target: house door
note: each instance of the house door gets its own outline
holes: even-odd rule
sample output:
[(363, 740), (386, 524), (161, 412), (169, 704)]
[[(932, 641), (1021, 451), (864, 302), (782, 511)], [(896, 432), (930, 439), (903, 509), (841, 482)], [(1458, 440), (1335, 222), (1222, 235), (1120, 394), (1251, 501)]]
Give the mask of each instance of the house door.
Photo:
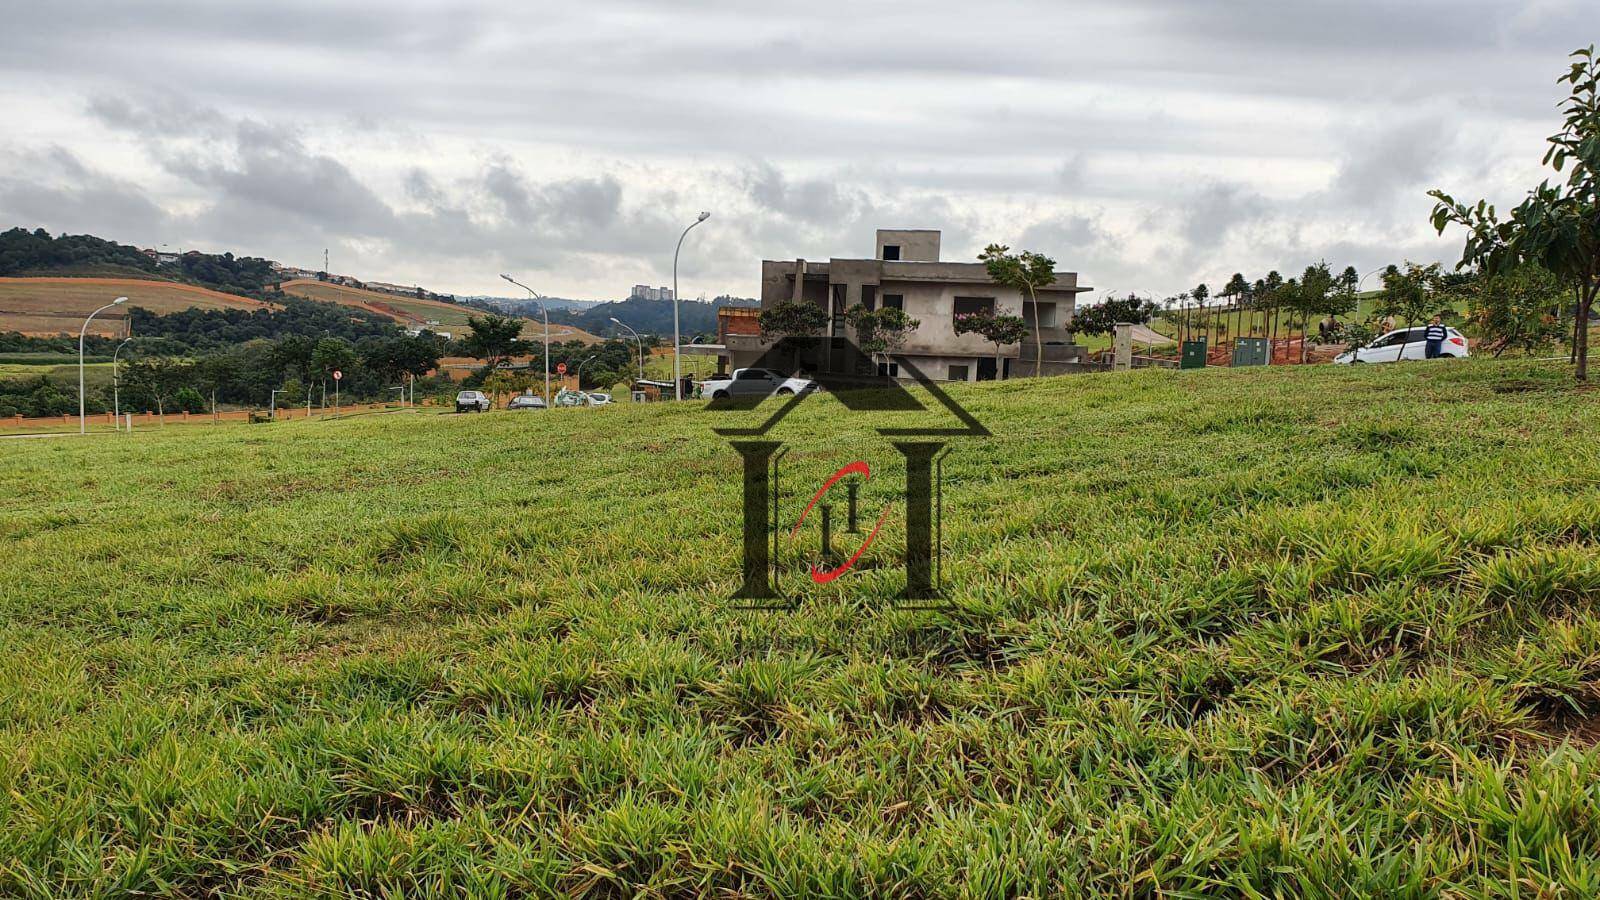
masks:
[(976, 380), (981, 381), (996, 380), (997, 370), (996, 360), (991, 357), (982, 357), (977, 360)]

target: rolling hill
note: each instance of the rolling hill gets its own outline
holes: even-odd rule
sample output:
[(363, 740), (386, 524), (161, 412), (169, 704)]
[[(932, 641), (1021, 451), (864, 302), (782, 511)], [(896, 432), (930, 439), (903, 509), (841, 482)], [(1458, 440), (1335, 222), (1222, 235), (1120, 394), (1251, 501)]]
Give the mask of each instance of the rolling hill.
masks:
[[(149, 279), (81, 277), (25, 277), (21, 278), (0, 278), (0, 332), (15, 331), (28, 335), (45, 336), (77, 333), (88, 313), (120, 296), (129, 296), (129, 305), (142, 307), (155, 313), (170, 313), (194, 307), (205, 309), (257, 309), (271, 306), (264, 302), (181, 283)], [(90, 325), (90, 334), (116, 336), (123, 333), (123, 314), (118, 310), (101, 314)]]
[[(458, 333), (465, 331), (468, 317), (481, 314), (479, 310), (450, 303), (397, 296), (392, 294), (311, 280), (295, 280), (282, 283), (279, 288), (285, 293), (309, 299), (356, 307), (387, 316), (406, 326), (437, 325), (442, 329)], [(599, 342), (599, 338), (577, 327), (551, 322), (551, 341), (579, 340), (589, 343)], [(530, 320), (522, 335), (529, 339), (541, 338), (544, 330), (541, 323)]]

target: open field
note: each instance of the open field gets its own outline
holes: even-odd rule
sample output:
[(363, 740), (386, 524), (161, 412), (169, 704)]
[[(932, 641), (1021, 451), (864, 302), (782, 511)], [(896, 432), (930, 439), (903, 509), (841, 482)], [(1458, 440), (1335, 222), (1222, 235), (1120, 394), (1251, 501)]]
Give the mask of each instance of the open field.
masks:
[[(51, 277), (47, 278), (0, 278), (0, 332), (13, 331), (34, 335), (77, 334), (87, 314), (121, 296), (129, 296), (129, 305), (142, 307), (156, 313), (169, 313), (193, 307), (208, 309), (235, 308), (251, 309), (267, 306), (258, 301), (180, 283), (128, 278)], [(90, 323), (90, 333), (106, 336), (122, 336), (123, 318), (120, 310), (107, 310)]]
[[(469, 307), (435, 301), (400, 297), (386, 293), (309, 280), (295, 280), (282, 283), (281, 289), (286, 293), (307, 298), (357, 307), (389, 317), (407, 326), (419, 326), (431, 321), (459, 336), (465, 333), (469, 316), (482, 315), (481, 311)], [(551, 341), (581, 340), (587, 343), (597, 342), (599, 338), (575, 327), (551, 323)], [(542, 339), (544, 332), (543, 323), (530, 321), (522, 333), (525, 338)]]
[[(950, 386), (995, 436), (957, 447), (944, 464), (945, 611), (895, 610), (899, 513), (854, 574), (814, 591), (790, 613), (731, 610), (738, 574), (740, 459), (709, 427), (727, 420), (692, 405), (400, 417), (0, 443), (0, 886), (1, 896), (243, 896), (812, 895), (1230, 895), (1595, 896), (1600, 884), (1600, 392), (1571, 387), (1565, 366), (1476, 360), (1463, 363), (1139, 373)], [(783, 424), (787, 522), (825, 475), (852, 458), (873, 462), (862, 508), (891, 503), (902, 474), (873, 425), (917, 423), (909, 413), (868, 422), (817, 396)]]
[[(69, 380), (75, 386), (79, 368), (75, 362), (68, 364), (45, 364), (9, 362), (0, 356), (0, 378), (32, 378), (47, 376), (64, 385)], [(111, 382), (113, 366), (110, 362), (86, 362), (84, 369), (86, 383), (92, 385), (107, 384)]]

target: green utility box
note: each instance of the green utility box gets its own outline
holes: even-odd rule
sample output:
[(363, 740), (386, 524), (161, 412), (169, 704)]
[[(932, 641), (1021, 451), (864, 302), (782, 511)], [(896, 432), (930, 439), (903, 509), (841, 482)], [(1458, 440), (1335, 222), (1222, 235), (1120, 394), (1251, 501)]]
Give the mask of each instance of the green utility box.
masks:
[(1235, 367), (1246, 366), (1260, 366), (1268, 364), (1269, 344), (1268, 339), (1263, 337), (1252, 337), (1235, 339), (1232, 363)]
[(1205, 339), (1184, 341), (1181, 346), (1181, 352), (1179, 368), (1184, 369), (1204, 368), (1207, 364), (1207, 343)]

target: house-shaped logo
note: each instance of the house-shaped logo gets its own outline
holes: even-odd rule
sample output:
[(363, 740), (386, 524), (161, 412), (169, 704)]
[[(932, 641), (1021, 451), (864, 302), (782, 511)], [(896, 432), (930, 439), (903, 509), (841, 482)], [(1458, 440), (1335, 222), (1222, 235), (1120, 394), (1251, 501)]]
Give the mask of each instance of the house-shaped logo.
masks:
[[(821, 390), (836, 398), (845, 416), (877, 416), (894, 420), (875, 429), (905, 461), (905, 545), (903, 555), (905, 582), (898, 605), (915, 609), (942, 606), (942, 460), (955, 440), (988, 437), (988, 430), (905, 357), (891, 356), (894, 366), (878, 363), (846, 339), (787, 337), (766, 351), (756, 365), (741, 370), (714, 389), (707, 409), (719, 413), (744, 413), (744, 421), (772, 407), (772, 411), (755, 423), (714, 427), (743, 459), (743, 580), (733, 598), (744, 608), (789, 609), (799, 602), (781, 586), (780, 540), (788, 520), (780, 514), (779, 465), (787, 450), (778, 428), (811, 395)], [(831, 554), (830, 506), (825, 500), (837, 484), (848, 492), (848, 533), (857, 533), (856, 487), (872, 475), (869, 463), (855, 459), (839, 469), (817, 489), (793, 523), (791, 536), (820, 505), (824, 554)], [(850, 556), (810, 570), (811, 582), (828, 584), (847, 574), (875, 539), (890, 510), (886, 509)], [(928, 424), (904, 426), (905, 415), (884, 416), (916, 412), (929, 420)], [(914, 383), (931, 399), (925, 403), (907, 389)]]

